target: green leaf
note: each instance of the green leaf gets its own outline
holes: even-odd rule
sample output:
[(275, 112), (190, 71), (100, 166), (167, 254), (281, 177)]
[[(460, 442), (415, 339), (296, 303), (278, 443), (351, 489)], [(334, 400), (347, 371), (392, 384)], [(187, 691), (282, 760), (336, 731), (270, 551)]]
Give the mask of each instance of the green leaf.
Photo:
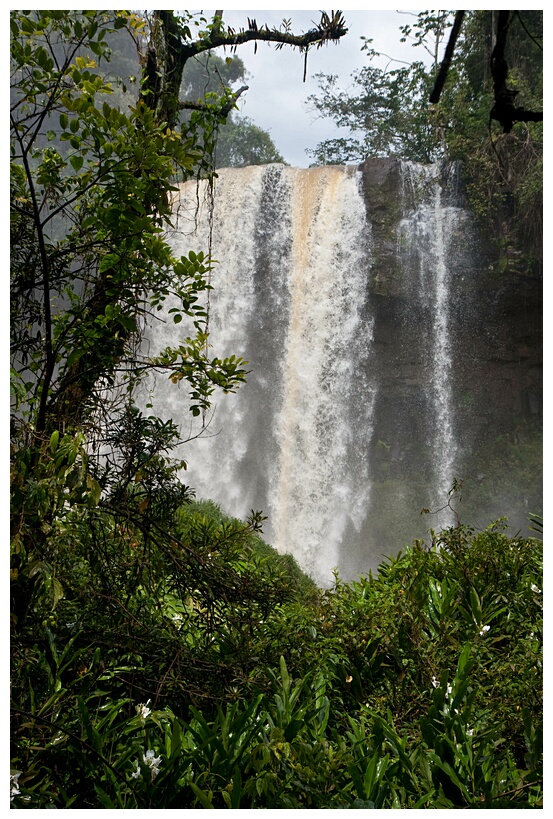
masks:
[(66, 368), (68, 369), (72, 367), (85, 353), (84, 349), (75, 348), (69, 355), (66, 362)]
[(476, 591), (472, 585), (469, 592), (470, 601), (473, 619), (476, 625), (479, 627), (482, 625), (482, 614), (481, 603), (478, 595)]
[(100, 500), (101, 494), (101, 487), (97, 480), (89, 475), (87, 477), (87, 484), (93, 504), (97, 506)]
[(239, 809), (242, 791), (242, 782), (240, 769), (236, 767), (232, 780), (231, 805), (230, 807), (233, 809)]
[(203, 807), (207, 809), (214, 809), (214, 806), (209, 796), (194, 783), (190, 781), (190, 786), (196, 795)]
[(81, 717), (85, 733), (88, 740), (94, 747), (97, 751), (101, 752), (103, 743), (99, 734), (92, 724), (88, 710), (82, 697), (77, 694), (76, 699)]
[(457, 674), (460, 679), (464, 676), (464, 672), (470, 670), (467, 667), (469, 664), (471, 648), (471, 644), (467, 643), (463, 648), (461, 653), (459, 657), (458, 664)]
[(284, 731), (284, 736), (287, 742), (291, 742), (296, 736), (305, 723), (303, 719), (299, 720), (293, 720), (289, 722)]
[(179, 720), (175, 719), (173, 723), (172, 730), (170, 752), (171, 757), (177, 756), (180, 751), (183, 740), (183, 735)]
[(287, 669), (285, 659), (281, 654), (280, 659), (280, 668), (282, 683), (282, 687), (285, 692), (289, 692), (290, 686), (290, 678)]
[(119, 318), (119, 324), (123, 327), (128, 331), (132, 333), (137, 332), (137, 326), (136, 319), (132, 316), (125, 315), (121, 315)]
[(59, 441), (59, 431), (57, 430), (52, 433), (52, 434), (50, 438), (50, 449), (53, 454), (57, 449)]
[(64, 596), (64, 590), (62, 585), (57, 578), (52, 578), (52, 582), (53, 600), (52, 609), (56, 609), (55, 608), (57, 604)]
[(31, 21), (26, 17), (22, 17), (24, 18), (20, 18), (20, 22), (21, 28), (26, 34), (33, 34), (35, 31), (35, 27)]
[(103, 807), (109, 809), (115, 809), (117, 807), (105, 791), (96, 783), (94, 783), (94, 788), (100, 802)]
[(83, 164), (84, 161), (82, 156), (76, 155), (74, 155), (70, 157), (70, 162), (75, 171), (77, 172), (82, 168)]

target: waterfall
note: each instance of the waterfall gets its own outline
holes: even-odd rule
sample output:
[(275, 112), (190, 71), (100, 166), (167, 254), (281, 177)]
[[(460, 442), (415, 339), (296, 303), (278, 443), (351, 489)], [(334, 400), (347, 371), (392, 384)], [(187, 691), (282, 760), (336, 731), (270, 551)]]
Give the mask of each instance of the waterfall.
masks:
[[(279, 550), (292, 551), (302, 566), (317, 579), (329, 578), (332, 568), (340, 563), (338, 548), (348, 523), (356, 524), (357, 510), (368, 506), (370, 486), (369, 464), (355, 455), (357, 445), (365, 448), (371, 437), (374, 387), (366, 373), (371, 350), (372, 324), (360, 314), (366, 301), (366, 281), (363, 275), (369, 260), (369, 232), (358, 177), (350, 168), (331, 168), (285, 171), (290, 183), (291, 230), (288, 240), (292, 249), (288, 274), (288, 315), (284, 354), (280, 367), (279, 408), (276, 418), (278, 459), (269, 495), (269, 509), (274, 515), (274, 543)], [(358, 378), (365, 386), (360, 397)]]
[[(466, 226), (467, 211), (444, 200), (442, 172), (438, 165), (423, 166), (410, 162), (403, 162), (404, 197), (411, 202), (411, 210), (400, 222), (398, 234), (398, 254), (404, 255), (404, 267), (412, 273), (418, 272), (418, 282), (413, 275), (413, 284), (419, 288), (419, 294), (413, 293), (410, 300), (411, 306), (419, 299), (422, 303), (420, 312), (429, 335), (427, 360), (428, 382), (426, 395), (428, 400), (427, 414), (429, 419), (427, 445), (432, 453), (431, 461), (434, 474), (431, 482), (432, 490), (429, 496), (430, 505), (435, 509), (444, 503), (445, 494), (451, 487), (455, 477), (454, 470), (457, 455), (452, 388), (452, 338), (451, 323), (453, 259), (455, 255), (453, 243)], [(450, 513), (439, 518), (443, 526), (454, 523)], [(445, 177), (450, 186), (446, 193), (451, 196), (451, 186), (456, 180)]]
[[(320, 582), (328, 582), (333, 568), (340, 563), (339, 547), (347, 527), (355, 527), (369, 503), (370, 467), (366, 455), (370, 439), (375, 386), (370, 379), (372, 324), (367, 312), (367, 270), (370, 263), (370, 233), (357, 170), (334, 167), (301, 170), (275, 166), (220, 171), (214, 198), (212, 248), (216, 264), (210, 301), (210, 341), (216, 354), (237, 354), (248, 360), (249, 382), (236, 394), (217, 399), (207, 433), (186, 448), (190, 464), (186, 479), (200, 495), (216, 500), (227, 511), (242, 518), (254, 507), (269, 517), (264, 531), (268, 541), (279, 550), (292, 552), (302, 567)], [(173, 240), (178, 254), (208, 246), (210, 210), (203, 191), (190, 184), (182, 186), (178, 212), (179, 228)], [(154, 394), (168, 416), (178, 414), (175, 391), (159, 383)], [(174, 341), (174, 329), (165, 324), (151, 338), (158, 348)], [(185, 226), (198, 222), (192, 239)]]
[[(359, 169), (333, 166), (301, 170), (275, 165), (218, 171), (213, 204), (202, 185), (181, 185), (173, 243), (177, 255), (210, 248), (217, 263), (212, 274), (209, 326), (213, 355), (238, 355), (248, 360), (249, 380), (236, 394), (216, 397), (206, 433), (184, 445), (183, 456), (189, 464), (186, 480), (200, 497), (213, 499), (229, 514), (244, 518), (252, 508), (266, 514), (265, 539), (279, 550), (293, 553), (301, 567), (322, 585), (329, 585), (335, 565), (346, 579), (376, 568), (386, 554), (396, 554), (406, 543), (454, 520), (449, 510), (428, 520), (420, 517), (420, 507), (443, 508), (462, 455), (470, 448), (470, 439), (460, 448), (457, 398), (463, 386), (455, 382), (463, 355), (454, 342), (459, 333), (459, 299), (471, 270), (468, 214), (458, 203), (454, 174), (397, 160), (371, 160)], [(159, 379), (152, 392), (155, 412), (183, 424), (183, 438), (193, 439), (197, 433), (178, 388)], [(176, 343), (186, 332), (168, 322), (151, 328), (150, 344), (157, 349)]]

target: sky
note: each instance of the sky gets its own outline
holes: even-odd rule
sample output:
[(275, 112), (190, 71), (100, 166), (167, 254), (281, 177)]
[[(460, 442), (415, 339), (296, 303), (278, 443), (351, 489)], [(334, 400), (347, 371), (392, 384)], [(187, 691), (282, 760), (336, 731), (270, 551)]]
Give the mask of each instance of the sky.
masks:
[[(420, 47), (400, 43), (400, 26), (415, 20), (416, 11), (412, 9), (401, 11), (381, 10), (344, 10), (348, 34), (337, 44), (330, 43), (318, 49), (314, 48), (309, 51), (307, 79), (303, 82), (304, 58), (300, 52), (289, 47), (278, 50), (268, 44), (259, 42), (255, 54), (253, 42), (239, 47), (237, 52), (251, 76), (248, 80), (249, 90), (240, 98), (238, 106), (241, 115), (249, 117), (258, 125), (269, 132), (278, 150), (289, 164), (296, 167), (307, 167), (313, 160), (305, 152), (325, 139), (347, 133), (338, 129), (331, 120), (322, 118), (308, 109), (307, 98), (318, 90), (318, 84), (315, 75), (320, 72), (339, 75), (340, 86), (346, 89), (351, 83), (351, 72), (368, 64), (366, 53), (361, 51), (361, 36), (373, 38), (372, 48), (398, 60), (409, 61), (424, 59), (425, 53)], [(283, 19), (291, 19), (293, 33), (300, 34), (313, 28), (320, 19), (319, 5), (312, 10), (255, 11), (225, 10), (223, 16), (225, 23), (235, 29), (247, 28), (247, 19), (254, 17), (260, 27), (264, 22), (270, 27), (279, 27)], [(389, 61), (384, 58), (378, 65), (384, 68)], [(205, 17), (214, 12), (204, 11)]]

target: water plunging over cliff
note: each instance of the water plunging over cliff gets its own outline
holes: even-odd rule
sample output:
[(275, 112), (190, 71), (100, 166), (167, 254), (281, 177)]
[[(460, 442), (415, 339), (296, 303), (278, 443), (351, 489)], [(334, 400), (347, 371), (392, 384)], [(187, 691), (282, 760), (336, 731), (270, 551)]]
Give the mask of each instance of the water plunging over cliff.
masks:
[[(208, 249), (212, 224), (212, 256), (219, 261), (213, 273), (209, 327), (214, 355), (240, 355), (249, 361), (248, 383), (235, 395), (218, 397), (206, 435), (186, 445), (187, 480), (200, 497), (215, 499), (227, 513), (244, 517), (253, 507), (268, 516), (264, 535), (278, 550), (292, 552), (302, 567), (323, 585), (329, 583), (334, 565), (346, 578), (376, 568), (384, 554), (394, 553), (426, 529), (454, 522), (450, 510), (421, 524), (419, 509), (443, 507), (468, 439), (457, 407), (459, 361), (464, 357), (455, 347), (465, 313), (458, 308), (462, 284), (470, 275), (472, 234), (469, 216), (458, 202), (455, 173), (393, 160), (374, 160), (371, 173), (344, 166), (298, 170), (277, 165), (220, 171), (216, 181), (212, 221), (203, 190), (183, 184), (178, 205), (178, 226), (173, 240), (177, 254)], [(161, 381), (155, 386), (155, 412), (182, 422), (184, 436), (194, 432), (178, 389)], [(150, 340), (156, 349), (172, 344), (184, 333), (169, 323), (153, 329)]]

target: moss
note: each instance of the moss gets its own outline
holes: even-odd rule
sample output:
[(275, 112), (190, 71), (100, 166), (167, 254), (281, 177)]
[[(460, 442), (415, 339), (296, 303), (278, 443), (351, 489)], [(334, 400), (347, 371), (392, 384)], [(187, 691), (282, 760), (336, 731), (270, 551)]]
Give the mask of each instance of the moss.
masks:
[(520, 424), (513, 433), (498, 436), (493, 440), (481, 444), (477, 453), (472, 453), (474, 467), (463, 483), (462, 519), (475, 521), (482, 526), (501, 514), (507, 516), (511, 530), (528, 534), (530, 514), (542, 515), (543, 440), (541, 431), (528, 424)]

